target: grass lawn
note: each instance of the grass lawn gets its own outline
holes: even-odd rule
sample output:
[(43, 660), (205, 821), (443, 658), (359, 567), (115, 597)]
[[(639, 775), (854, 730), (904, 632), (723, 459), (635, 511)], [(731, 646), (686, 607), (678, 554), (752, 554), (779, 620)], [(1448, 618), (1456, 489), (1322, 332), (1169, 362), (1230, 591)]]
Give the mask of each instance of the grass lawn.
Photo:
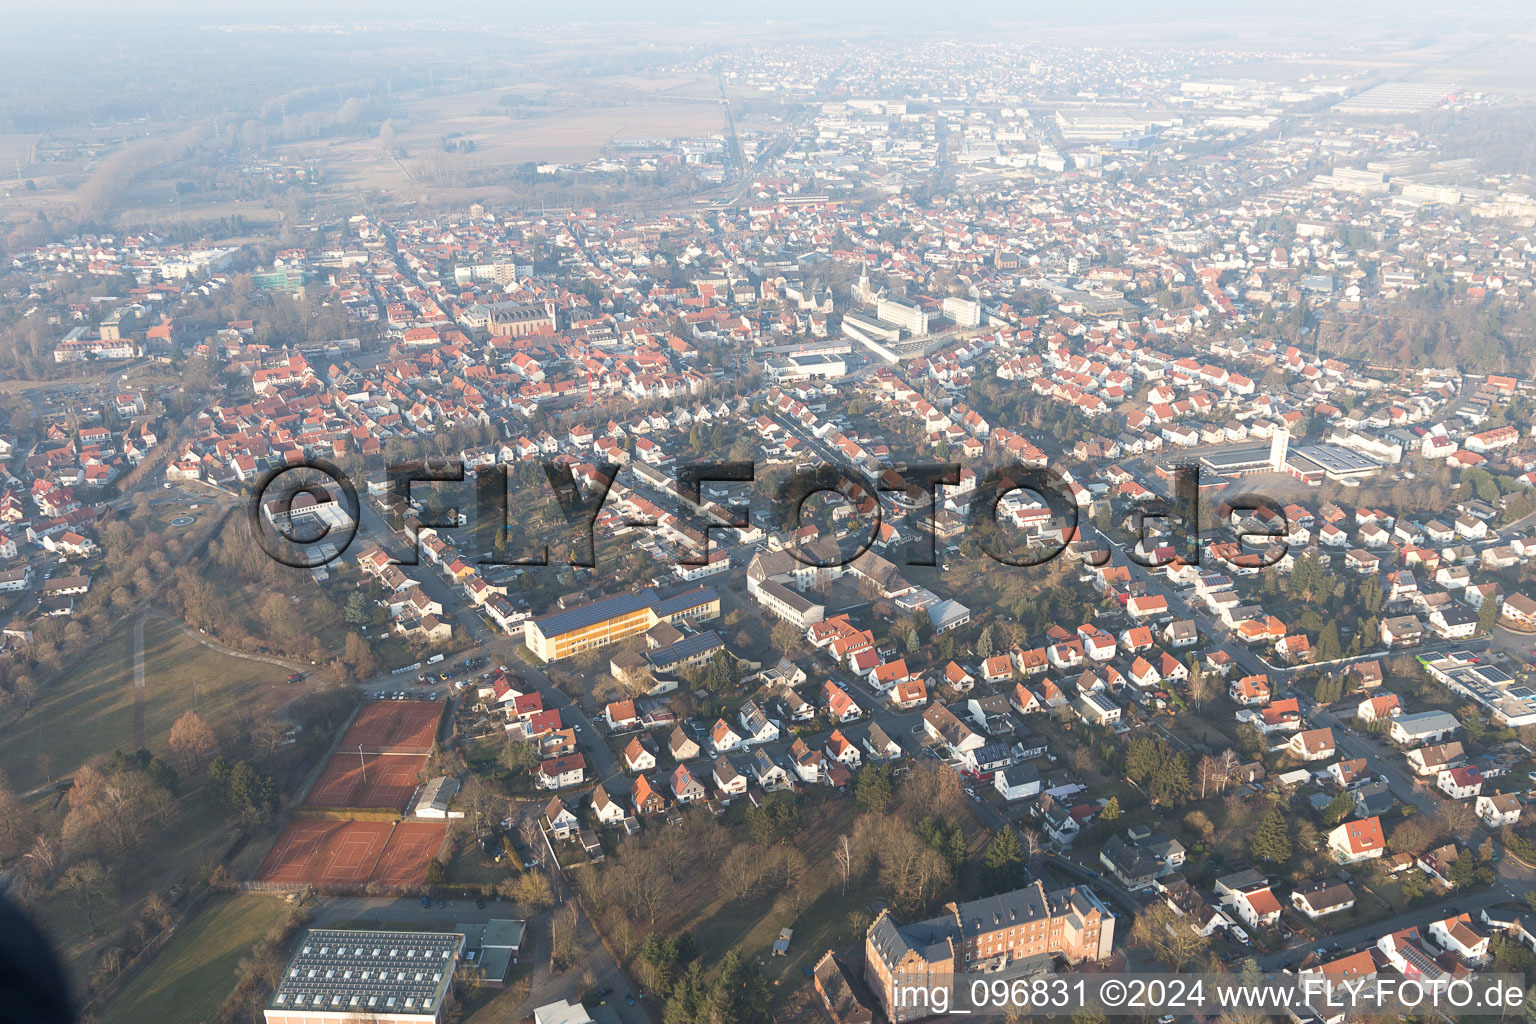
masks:
[[(47, 781), (38, 773), (38, 756), (48, 754), (54, 779), (65, 776), (93, 756), (116, 749), (134, 749), (133, 670), (133, 619), (122, 619), (112, 633), (101, 638), (48, 688), (39, 703), (18, 721), (6, 727), (7, 741), (0, 745), (0, 764), (17, 790), (28, 790)], [(149, 749), (165, 757), (170, 727), (183, 712), (194, 708), (214, 727), (233, 720), (238, 712), (271, 709), (299, 695), (297, 688), (286, 683), (287, 670), (264, 663), (231, 657), (196, 642), (171, 621), (153, 620), (145, 625), (145, 732)]]
[(243, 894), (211, 901), (167, 943), (161, 951), (106, 1007), (102, 1018), (126, 1024), (195, 1024), (212, 1016), (228, 993), (236, 964), (267, 931), (285, 918), (289, 906), (277, 897), (260, 894)]
[(447, 885), (467, 885), (480, 886), (497, 884), (512, 876), (509, 862), (496, 864), (482, 852), (477, 844), (471, 844), (452, 860), (448, 867)]

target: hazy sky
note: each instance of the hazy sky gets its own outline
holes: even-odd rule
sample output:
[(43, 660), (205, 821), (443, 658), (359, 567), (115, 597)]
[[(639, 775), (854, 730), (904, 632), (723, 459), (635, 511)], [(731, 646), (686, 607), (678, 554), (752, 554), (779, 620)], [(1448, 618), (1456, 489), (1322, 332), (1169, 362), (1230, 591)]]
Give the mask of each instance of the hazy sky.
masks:
[[(560, 6), (468, 0), (439, 9), (404, 0), (338, 0), (322, 5), (296, 0), (272, 0), (256, 5), (218, 0), (150, 0), (123, 4), (109, 0), (63, 0), (23, 7), (13, 0), (6, 33), (0, 34), (0, 54), (26, 63), (130, 54), (146, 45), (172, 55), (205, 26), (354, 25), (407, 20), (417, 32), (438, 24), (447, 31), (491, 25), (509, 30), (582, 21), (651, 28), (657, 45), (730, 45), (741, 40), (913, 38), (942, 37), (1013, 42), (1036, 40), (1067, 45), (1164, 46), (1315, 52), (1414, 50), (1453, 39), (1463, 54), (1475, 55), (1482, 41), (1525, 44), (1536, 38), (1536, 3), (1531, 0), (1349, 0), (1180, 0), (1149, 4), (1142, 0), (1103, 0), (1090, 4), (1018, 0), (1002, 3), (985, 0), (844, 0), (784, 0), (770, 5), (733, 6), (684, 0), (586, 0)], [(749, 37), (723, 27), (746, 22), (757, 27)], [(639, 40), (616, 35), (613, 39), (633, 44)], [(204, 46), (211, 41), (205, 36), (190, 45)]]
[[(447, 8), (431, 8), (406, 0), (337, 0), (320, 6), (298, 0), (272, 0), (256, 5), (215, 0), (157, 0), (121, 3), (110, 0), (56, 0), (51, 4), (20, 8), (6, 17), (62, 33), (88, 31), (99, 25), (172, 21), (184, 24), (329, 22), (343, 20), (477, 18), (510, 24), (573, 20), (654, 21), (683, 25), (705, 21), (810, 20), (876, 28), (884, 25), (1007, 22), (1071, 23), (1089, 27), (1095, 24), (1209, 19), (1207, 31), (1219, 31), (1225, 22), (1260, 22), (1291, 25), (1311, 20), (1315, 29), (1331, 32), (1356, 21), (1387, 22), (1410, 34), (1423, 28), (1428, 20), (1475, 29), (1487, 25), (1486, 18), (1522, 15), (1525, 23), (1536, 21), (1529, 0), (1491, 0), (1485, 3), (1459, 3), (1448, 0), (1357, 0), (1344, 4), (1322, 0), (1289, 0), (1283, 3), (1242, 0), (1181, 0), (1150, 4), (1142, 0), (1103, 0), (1089, 5), (1033, 0), (950, 0), (940, 5), (927, 0), (788, 0), (744, 8), (692, 0), (581, 0), (555, 8), (477, 0), (464, 0)], [(84, 15), (92, 20), (83, 24), (71, 15)]]

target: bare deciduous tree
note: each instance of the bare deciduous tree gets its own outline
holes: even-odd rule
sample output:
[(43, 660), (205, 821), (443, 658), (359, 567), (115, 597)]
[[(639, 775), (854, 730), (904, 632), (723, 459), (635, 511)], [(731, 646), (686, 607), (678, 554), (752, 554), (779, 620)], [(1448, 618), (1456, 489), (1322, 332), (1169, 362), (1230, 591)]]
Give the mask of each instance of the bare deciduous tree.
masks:
[(93, 859), (86, 859), (73, 864), (60, 879), (59, 886), (73, 897), (85, 913), (90, 934), (95, 935), (94, 913), (112, 889), (112, 879), (110, 872), (99, 862)]
[(1039, 831), (1032, 827), (1024, 827), (1019, 830), (1025, 855), (1026, 862), (1030, 862), (1039, 857), (1043, 850), (1043, 842)]
[(201, 765), (202, 761), (217, 748), (217, 741), (211, 728), (195, 711), (187, 710), (173, 725), (169, 735), (168, 744), (175, 755), (182, 760), (184, 767), (191, 772)]

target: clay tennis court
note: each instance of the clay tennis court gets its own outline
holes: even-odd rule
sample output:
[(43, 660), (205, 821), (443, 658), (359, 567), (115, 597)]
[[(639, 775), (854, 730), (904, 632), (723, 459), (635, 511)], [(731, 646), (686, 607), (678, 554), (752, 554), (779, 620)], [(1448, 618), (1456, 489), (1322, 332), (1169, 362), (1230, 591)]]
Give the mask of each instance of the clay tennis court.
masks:
[(394, 886), (412, 885), (422, 881), (428, 864), (440, 851), (447, 833), (447, 823), (414, 821), (404, 821), (397, 824), (378, 860), (371, 880)]
[(419, 773), (427, 759), (425, 754), (364, 754), (360, 759), (357, 753), (341, 751), (334, 755), (327, 764), (304, 802), (310, 806), (333, 808), (363, 808), (390, 809), (403, 812), (419, 781)]
[(355, 753), (360, 746), (364, 753), (401, 753), (424, 754), (431, 752), (435, 739), (437, 725), (443, 709), (443, 702), (399, 701), (371, 701), (363, 704), (355, 719), (338, 745), (338, 751)]
[(296, 885), (308, 883), (318, 886), (353, 886), (375, 881), (399, 887), (422, 882), (427, 865), (440, 851), (448, 830), (445, 822), (373, 822), (303, 819), (291, 823), (278, 839), (256, 875), (257, 881)]
[(305, 883), (358, 884), (369, 880), (394, 827), (393, 823), (327, 820), (297, 820), (288, 826), (271, 849), (256, 876), (258, 881), (294, 884)]

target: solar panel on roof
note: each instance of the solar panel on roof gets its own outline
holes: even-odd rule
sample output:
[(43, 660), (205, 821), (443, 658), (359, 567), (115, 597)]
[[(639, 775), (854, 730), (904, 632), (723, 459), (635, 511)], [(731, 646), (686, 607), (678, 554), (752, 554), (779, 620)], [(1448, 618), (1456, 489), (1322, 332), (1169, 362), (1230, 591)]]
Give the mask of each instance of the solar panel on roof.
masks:
[(271, 1005), (358, 1006), (365, 1000), (369, 1007), (376, 1007), (382, 998), (389, 1007), (405, 1002), (406, 1007), (428, 1010), (439, 1002), (446, 982), (443, 972), (434, 972), (429, 980), (425, 971), (387, 970), (370, 971), (363, 965), (389, 950), (388, 956), (398, 958), (403, 949), (407, 960), (450, 959), (462, 951), (464, 939), (460, 933), (420, 933), (390, 932), (369, 934), (380, 943), (367, 954), (354, 933), (316, 929), (301, 949), (275, 994)]

